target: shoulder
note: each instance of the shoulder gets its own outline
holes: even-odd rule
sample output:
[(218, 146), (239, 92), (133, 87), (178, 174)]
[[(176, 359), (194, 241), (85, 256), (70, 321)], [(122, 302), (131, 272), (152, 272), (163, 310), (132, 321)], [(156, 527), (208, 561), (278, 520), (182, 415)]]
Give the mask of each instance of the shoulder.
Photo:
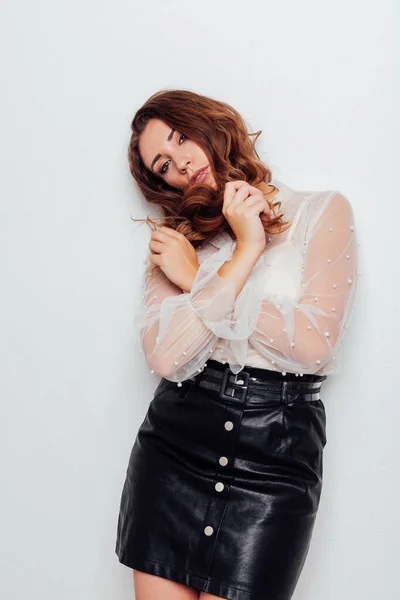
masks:
[(331, 213), (349, 217), (353, 215), (353, 208), (348, 196), (337, 190), (329, 190), (325, 191), (310, 192), (306, 200), (306, 206), (308, 215), (311, 220), (317, 221), (326, 214)]

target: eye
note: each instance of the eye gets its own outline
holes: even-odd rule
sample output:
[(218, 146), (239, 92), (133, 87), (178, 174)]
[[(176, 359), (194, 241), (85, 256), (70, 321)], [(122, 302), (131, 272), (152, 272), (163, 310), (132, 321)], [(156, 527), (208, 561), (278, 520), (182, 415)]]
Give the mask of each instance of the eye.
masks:
[[(167, 163), (170, 161), (166, 161), (162, 166), (159, 172), (160, 174), (164, 175), (166, 172), (168, 168), (168, 166), (165, 170), (164, 167), (169, 164)], [(188, 137), (183, 134), (180, 137), (179, 142), (181, 146), (181, 142), (182, 138), (186, 138)]]

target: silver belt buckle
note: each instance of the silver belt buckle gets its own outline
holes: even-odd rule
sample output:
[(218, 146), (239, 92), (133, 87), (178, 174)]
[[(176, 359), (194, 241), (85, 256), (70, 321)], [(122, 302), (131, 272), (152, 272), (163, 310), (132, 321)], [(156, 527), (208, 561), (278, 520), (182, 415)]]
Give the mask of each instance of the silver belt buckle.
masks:
[[(246, 371), (242, 371), (235, 375), (243, 380), (245, 383), (241, 384), (229, 381), (229, 376), (234, 374), (231, 372), (230, 367), (226, 367), (224, 371), (219, 392), (219, 397), (223, 399), (238, 399), (243, 400), (245, 396), (248, 385), (250, 374)], [(241, 391), (241, 395), (237, 396), (230, 394), (225, 393), (228, 386), (233, 388), (233, 392), (237, 389)]]

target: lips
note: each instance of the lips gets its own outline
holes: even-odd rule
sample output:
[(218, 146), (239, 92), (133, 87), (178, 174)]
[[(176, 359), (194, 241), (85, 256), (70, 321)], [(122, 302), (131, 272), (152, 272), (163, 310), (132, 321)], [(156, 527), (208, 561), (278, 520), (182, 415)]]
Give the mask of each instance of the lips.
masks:
[[(199, 169), (193, 174), (190, 180), (191, 185), (192, 184), (198, 181), (200, 181), (204, 178), (203, 175), (205, 175), (206, 172), (208, 168), (208, 164), (207, 166)], [(199, 174), (201, 176), (198, 178)]]

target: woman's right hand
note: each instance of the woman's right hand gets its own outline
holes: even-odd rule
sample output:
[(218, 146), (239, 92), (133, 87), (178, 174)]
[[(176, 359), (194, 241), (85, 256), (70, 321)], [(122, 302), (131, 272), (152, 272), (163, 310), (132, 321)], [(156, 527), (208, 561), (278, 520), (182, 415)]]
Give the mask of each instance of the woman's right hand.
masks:
[(270, 210), (268, 203), (259, 189), (243, 180), (236, 180), (225, 184), (224, 199), (222, 213), (228, 222), (236, 237), (237, 243), (237, 247), (246, 250), (251, 250), (261, 255), (266, 245), (266, 235), (261, 218), (264, 219), (269, 216)]

